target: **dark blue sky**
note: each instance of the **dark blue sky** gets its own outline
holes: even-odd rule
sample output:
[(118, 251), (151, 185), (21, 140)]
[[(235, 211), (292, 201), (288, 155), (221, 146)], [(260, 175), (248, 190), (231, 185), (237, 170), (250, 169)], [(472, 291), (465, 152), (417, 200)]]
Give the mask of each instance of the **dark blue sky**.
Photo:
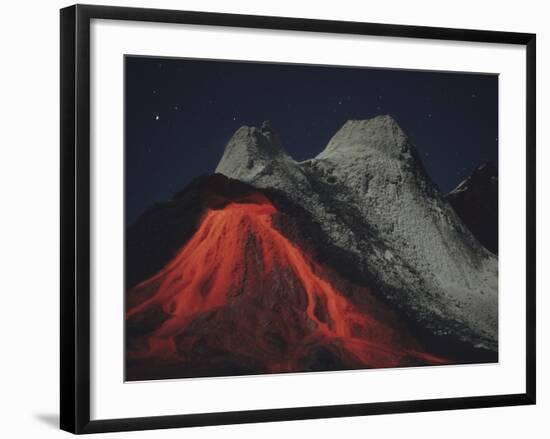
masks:
[(158, 202), (167, 200), (196, 176), (213, 172), (231, 135), (242, 125), (259, 125), (264, 120), (269, 119), (289, 154), (298, 160), (314, 157), (324, 148), (331, 137), (348, 119), (366, 119), (382, 114), (392, 114), (415, 145), (429, 174), (443, 192), (449, 191), (483, 161), (498, 161), (498, 77), (494, 75), (298, 65), (155, 58), (127, 56), (125, 77), (126, 145), (126, 221), (131, 224), (145, 210)]

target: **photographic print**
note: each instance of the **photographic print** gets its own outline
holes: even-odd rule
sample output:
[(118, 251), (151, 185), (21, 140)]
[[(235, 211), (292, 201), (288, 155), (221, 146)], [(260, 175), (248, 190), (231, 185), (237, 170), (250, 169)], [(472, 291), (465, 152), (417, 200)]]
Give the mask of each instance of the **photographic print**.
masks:
[(125, 375), (127, 381), (486, 363), (498, 362), (498, 76), (493, 74), (423, 71), (356, 67), (129, 56), (125, 56), (125, 316)]

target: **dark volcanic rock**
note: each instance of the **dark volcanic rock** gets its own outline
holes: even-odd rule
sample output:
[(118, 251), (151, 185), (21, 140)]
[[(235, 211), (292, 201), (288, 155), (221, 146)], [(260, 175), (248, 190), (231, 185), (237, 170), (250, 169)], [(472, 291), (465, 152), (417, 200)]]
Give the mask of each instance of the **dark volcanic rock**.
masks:
[(127, 289), (150, 277), (157, 272), (173, 257), (176, 252), (195, 232), (201, 216), (204, 212), (207, 204), (214, 206), (222, 206), (230, 198), (237, 198), (258, 190), (245, 183), (228, 178), (220, 174), (216, 174), (209, 176), (200, 176), (191, 181), (183, 190), (179, 192), (169, 201), (160, 203), (149, 209), (133, 224), (126, 229), (126, 285)]
[(498, 254), (498, 169), (495, 163), (485, 163), (474, 169), (476, 170), (445, 197), (447, 199), (462, 220), (483, 246), (495, 254)]

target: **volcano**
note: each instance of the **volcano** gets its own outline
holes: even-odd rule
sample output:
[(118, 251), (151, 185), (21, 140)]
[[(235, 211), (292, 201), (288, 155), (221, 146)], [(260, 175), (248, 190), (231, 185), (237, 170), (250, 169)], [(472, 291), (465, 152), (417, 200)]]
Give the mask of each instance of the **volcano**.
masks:
[(298, 163), (287, 154), (268, 121), (259, 128), (242, 126), (229, 142), (214, 174), (197, 178), (171, 200), (151, 208), (126, 231), (126, 380), (133, 380), (414, 366), (497, 361), (496, 256), (482, 247), (426, 175), (410, 141), (390, 116), (370, 120), (347, 122), (318, 157)]

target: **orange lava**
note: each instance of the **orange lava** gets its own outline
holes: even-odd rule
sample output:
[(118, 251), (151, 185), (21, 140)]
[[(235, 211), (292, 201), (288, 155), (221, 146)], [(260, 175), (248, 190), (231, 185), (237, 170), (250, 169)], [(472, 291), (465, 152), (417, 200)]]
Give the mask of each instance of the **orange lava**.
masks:
[(256, 195), (226, 204), (213, 202), (202, 218), (197, 231), (168, 264), (154, 276), (133, 288), (127, 297), (148, 297), (127, 311), (127, 318), (138, 315), (153, 306), (160, 307), (167, 317), (159, 327), (145, 336), (147, 348), (128, 352), (131, 358), (153, 358), (184, 362), (192, 357), (193, 348), (199, 339), (211, 349), (220, 349), (253, 358), (266, 370), (272, 372), (294, 372), (303, 370), (303, 362), (313, 346), (326, 345), (339, 352), (343, 362), (353, 367), (393, 367), (405, 364), (442, 364), (445, 360), (423, 352), (394, 312), (372, 295), (369, 289), (344, 280), (330, 269), (316, 262), (314, 257), (280, 232), (274, 225), (274, 216), (281, 215), (267, 197)]

